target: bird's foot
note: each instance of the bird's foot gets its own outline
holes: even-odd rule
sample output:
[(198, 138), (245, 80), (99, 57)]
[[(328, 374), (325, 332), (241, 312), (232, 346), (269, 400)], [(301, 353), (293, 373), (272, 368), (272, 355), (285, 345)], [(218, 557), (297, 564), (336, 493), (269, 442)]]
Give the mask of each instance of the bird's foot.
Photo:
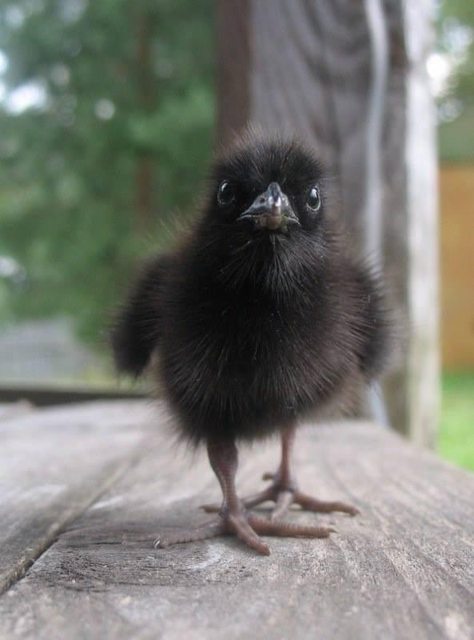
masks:
[(158, 538), (154, 543), (156, 548), (165, 548), (173, 545), (201, 540), (221, 535), (235, 535), (247, 545), (262, 555), (270, 555), (270, 550), (266, 543), (261, 539), (260, 535), (284, 537), (327, 538), (334, 529), (329, 527), (320, 527), (291, 524), (273, 519), (269, 520), (249, 513), (240, 507), (233, 510), (221, 509), (219, 513), (219, 517), (199, 527)]
[[(271, 485), (262, 491), (241, 500), (245, 508), (252, 508), (268, 501), (276, 502), (270, 517), (271, 521), (279, 520), (288, 510), (292, 504), (297, 504), (304, 510), (322, 513), (341, 512), (353, 516), (358, 514), (359, 510), (351, 505), (338, 501), (322, 501), (300, 491), (295, 482), (282, 482), (278, 474), (266, 473), (262, 476), (264, 480), (272, 480)], [(219, 506), (210, 504), (201, 506), (205, 511), (210, 513), (219, 511)]]

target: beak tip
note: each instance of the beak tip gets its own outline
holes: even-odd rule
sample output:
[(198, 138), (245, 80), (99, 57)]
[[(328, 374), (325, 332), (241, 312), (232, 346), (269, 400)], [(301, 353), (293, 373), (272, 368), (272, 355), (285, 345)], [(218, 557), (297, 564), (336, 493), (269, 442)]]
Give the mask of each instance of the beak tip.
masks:
[(269, 215), (274, 216), (281, 216), (282, 214), (282, 210), (281, 203), (274, 203), (269, 206)]
[(273, 182), (268, 186), (267, 190), (256, 198), (250, 207), (239, 216), (239, 220), (247, 220), (252, 219), (257, 228), (275, 231), (279, 229), (285, 229), (289, 223), (297, 221), (287, 197), (282, 191), (278, 183)]

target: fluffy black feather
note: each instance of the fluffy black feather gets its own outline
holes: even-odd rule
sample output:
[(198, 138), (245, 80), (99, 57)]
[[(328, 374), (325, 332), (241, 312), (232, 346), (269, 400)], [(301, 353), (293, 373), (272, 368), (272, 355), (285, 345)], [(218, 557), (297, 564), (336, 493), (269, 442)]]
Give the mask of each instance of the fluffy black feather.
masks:
[(132, 287), (126, 302), (117, 315), (111, 337), (116, 366), (118, 370), (138, 377), (150, 362), (153, 351), (157, 348), (161, 332), (161, 326), (163, 302), (161, 298), (161, 289), (164, 278), (171, 265), (171, 260), (166, 256), (158, 256), (145, 265)]
[[(314, 155), (297, 142), (249, 138), (216, 162), (209, 196), (199, 219), (183, 243), (170, 256), (153, 261), (143, 272), (124, 307), (112, 339), (118, 368), (137, 375), (145, 368), (153, 352), (158, 349), (157, 372), (168, 401), (177, 416), (183, 435), (195, 443), (212, 438), (255, 439), (337, 402), (380, 373), (387, 351), (388, 326), (380, 280), (355, 257), (345, 238), (339, 233), (325, 193), (323, 170)], [(280, 186), (296, 219), (274, 230), (242, 215), (273, 182)]]

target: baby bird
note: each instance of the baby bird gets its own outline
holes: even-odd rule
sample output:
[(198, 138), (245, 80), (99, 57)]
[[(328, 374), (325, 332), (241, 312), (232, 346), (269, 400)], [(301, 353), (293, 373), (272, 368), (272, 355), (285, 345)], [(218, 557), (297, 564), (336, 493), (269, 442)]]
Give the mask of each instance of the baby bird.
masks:
[[(181, 434), (195, 445), (204, 443), (224, 496), (220, 509), (209, 505), (206, 510), (219, 512), (215, 519), (202, 526), (158, 541), (158, 547), (232, 533), (260, 554), (269, 554), (269, 548), (260, 536), (328, 537), (331, 528), (286, 523), (282, 518), (292, 503), (314, 512), (340, 511), (355, 516), (357, 509), (341, 502), (323, 502), (299, 490), (289, 462), (297, 424), (331, 407), (346, 406), (380, 372), (386, 358), (388, 330), (381, 282), (363, 263), (355, 257), (339, 229), (325, 193), (323, 169), (314, 154), (294, 139), (272, 139), (249, 134), (215, 162), (209, 195), (190, 232), (175, 250), (151, 260), (142, 272), (117, 318), (112, 340), (118, 370), (139, 376), (149, 365), (176, 419)], [(282, 454), (277, 472), (263, 476), (272, 482), (266, 490), (248, 498), (239, 498), (234, 484), (238, 461), (237, 443), (265, 437), (271, 434), (280, 434)], [(275, 508), (269, 519), (248, 510), (264, 501), (275, 501)]]

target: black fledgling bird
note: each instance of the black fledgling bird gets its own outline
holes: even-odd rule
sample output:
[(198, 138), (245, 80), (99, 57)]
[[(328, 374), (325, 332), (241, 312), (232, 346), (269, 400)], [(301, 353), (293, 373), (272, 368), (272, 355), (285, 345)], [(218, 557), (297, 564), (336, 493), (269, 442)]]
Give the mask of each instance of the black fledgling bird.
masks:
[[(137, 375), (143, 372), (157, 351), (153, 366), (183, 435), (194, 443), (206, 443), (211, 465), (220, 483), (224, 498), (218, 514), (215, 520), (199, 528), (158, 542), (160, 547), (232, 532), (261, 554), (270, 551), (259, 535), (327, 537), (332, 529), (289, 524), (279, 519), (293, 502), (310, 511), (357, 513), (357, 509), (340, 502), (322, 502), (300, 491), (290, 470), (290, 455), (297, 423), (330, 406), (344, 404), (380, 372), (387, 350), (387, 324), (380, 281), (354, 256), (337, 228), (325, 196), (322, 167), (313, 154), (297, 142), (248, 136), (215, 164), (210, 195), (191, 232), (177, 249), (150, 262), (139, 278), (119, 316), (113, 335), (113, 345), (118, 369)], [(281, 434), (282, 456), (278, 472), (266, 476), (272, 484), (258, 495), (240, 500), (235, 491), (235, 476), (238, 463), (236, 441), (257, 439), (275, 433)], [(252, 514), (248, 509), (270, 499), (277, 503), (270, 519)]]

